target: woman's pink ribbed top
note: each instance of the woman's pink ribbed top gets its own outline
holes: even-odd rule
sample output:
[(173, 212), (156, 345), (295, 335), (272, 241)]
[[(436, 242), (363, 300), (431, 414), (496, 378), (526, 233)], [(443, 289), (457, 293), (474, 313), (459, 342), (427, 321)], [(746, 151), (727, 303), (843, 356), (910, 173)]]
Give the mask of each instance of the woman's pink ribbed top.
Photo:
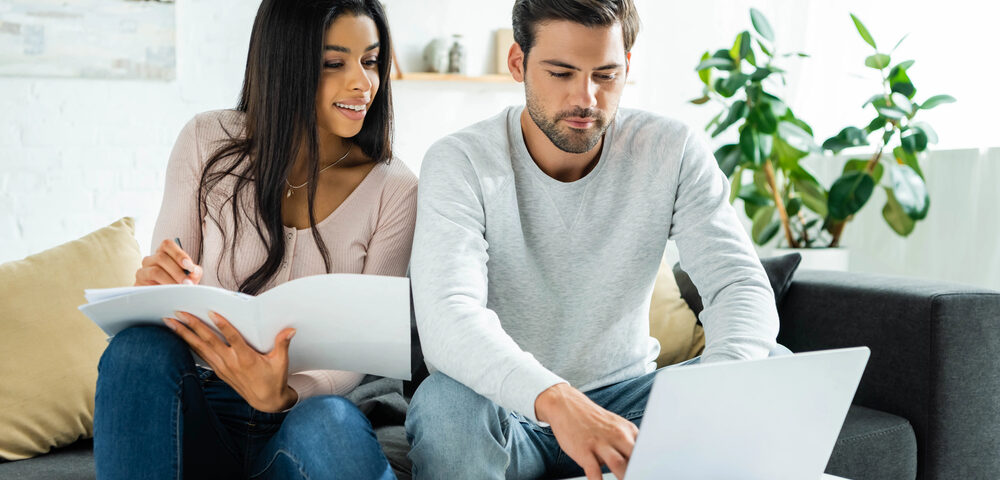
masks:
[[(222, 180), (207, 202), (212, 214), (199, 217), (198, 188), (206, 161), (231, 134), (240, 135), (243, 128), (243, 113), (231, 110), (221, 110), (198, 114), (183, 128), (174, 147), (167, 167), (164, 196), (152, 239), (154, 252), (164, 239), (180, 238), (184, 248), (205, 271), (201, 283), (237, 291), (240, 283), (264, 263), (267, 251), (247, 217), (242, 219), (234, 257), (231, 249), (233, 222), (230, 205), (222, 202), (232, 194), (232, 179)], [(398, 276), (406, 275), (410, 255), (416, 212), (417, 179), (415, 175), (396, 158), (388, 163), (379, 163), (333, 213), (317, 222), (316, 227), (329, 252), (332, 273), (353, 273)], [(322, 256), (309, 229), (300, 230), (285, 226), (286, 253), (281, 268), (268, 283), (265, 290), (292, 279), (326, 273)], [(364, 377), (360, 373), (330, 370), (297, 373), (289, 376), (289, 384), (297, 391), (300, 400), (322, 394), (346, 394), (355, 388)], [(245, 200), (241, 204), (252, 207), (241, 211), (253, 214), (252, 202)]]

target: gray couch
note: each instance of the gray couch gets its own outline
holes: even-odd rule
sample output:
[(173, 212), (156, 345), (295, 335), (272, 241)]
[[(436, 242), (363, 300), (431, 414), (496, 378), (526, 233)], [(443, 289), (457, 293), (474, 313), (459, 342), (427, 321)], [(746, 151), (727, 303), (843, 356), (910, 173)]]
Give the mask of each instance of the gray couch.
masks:
[[(849, 273), (798, 271), (780, 308), (781, 326), (779, 342), (796, 352), (864, 345), (871, 347), (871, 358), (828, 465), (826, 472), (854, 480), (871, 479), (885, 480), (918, 478), (925, 480), (1000, 478), (1000, 356), (1000, 292), (924, 280)], [(0, 478), (53, 480), (95, 478), (89, 440), (33, 459), (0, 464)], [(403, 455), (401, 448), (389, 448), (391, 457)], [(391, 435), (398, 442), (401, 432), (396, 428)]]

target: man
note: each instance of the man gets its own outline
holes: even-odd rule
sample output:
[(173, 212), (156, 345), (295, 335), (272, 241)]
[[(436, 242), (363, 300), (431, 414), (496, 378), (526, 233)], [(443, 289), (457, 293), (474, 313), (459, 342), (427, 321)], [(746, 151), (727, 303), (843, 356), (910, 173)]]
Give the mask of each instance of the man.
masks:
[(417, 221), (411, 268), (416, 316), (425, 358), (434, 373), (416, 390), (406, 425), (416, 478), (528, 478), (582, 475), (599, 479), (603, 465), (621, 479), (624, 474), (650, 390), (659, 344), (648, 335), (648, 311), (651, 292), (668, 237), (676, 241), (683, 265), (700, 289), (707, 306), (701, 314), (707, 340), (702, 362), (761, 358), (776, 350), (777, 314), (769, 282), (728, 199), (728, 184), (706, 143), (695, 132), (675, 121), (640, 111), (618, 109), (639, 21), (631, 0), (517, 0), (513, 12), (515, 43), (507, 61), (514, 78), (525, 83), (527, 107), (515, 107), (438, 141), (427, 153), (421, 170)]

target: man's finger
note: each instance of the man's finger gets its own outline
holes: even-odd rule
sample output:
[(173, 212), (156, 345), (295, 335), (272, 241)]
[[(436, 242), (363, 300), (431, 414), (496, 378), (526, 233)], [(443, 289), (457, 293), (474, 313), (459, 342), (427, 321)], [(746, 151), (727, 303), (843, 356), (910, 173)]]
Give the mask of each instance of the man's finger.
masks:
[(619, 480), (623, 479), (624, 477), (628, 462), (627, 458), (623, 456), (620, 452), (610, 445), (604, 445), (598, 448), (597, 455), (602, 464), (606, 465)]
[(587, 480), (602, 480), (603, 473), (600, 467), (600, 463), (599, 462), (592, 452), (586, 452), (587, 457), (581, 460), (577, 460), (577, 462), (584, 470)]
[(621, 454), (627, 462), (631, 457), (635, 442), (638, 432), (638, 428), (632, 423), (622, 419), (624, 423), (621, 427), (622, 429), (622, 436), (619, 436), (612, 438), (612, 445), (617, 452)]

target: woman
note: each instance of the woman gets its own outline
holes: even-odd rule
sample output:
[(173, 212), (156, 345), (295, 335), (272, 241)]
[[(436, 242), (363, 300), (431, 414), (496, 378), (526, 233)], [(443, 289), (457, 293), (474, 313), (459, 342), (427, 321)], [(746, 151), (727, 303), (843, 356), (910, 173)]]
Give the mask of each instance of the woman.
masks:
[[(256, 294), (297, 277), (334, 272), (405, 276), (415, 218), (416, 178), (401, 162), (391, 161), (392, 109), (389, 80), (391, 48), (385, 15), (377, 0), (263, 0), (253, 28), (241, 101), (236, 109), (198, 114), (181, 132), (169, 161), (163, 202), (154, 232), (155, 254), (145, 258), (136, 275), (136, 285), (200, 283)], [(218, 339), (201, 318), (182, 312), (164, 320), (166, 327), (134, 327), (115, 335), (100, 362), (95, 415), (95, 461), (100, 478), (395, 478), (367, 419), (343, 396), (361, 383), (361, 373), (318, 371), (287, 375), (288, 350), (294, 331), (288, 328), (277, 335), (274, 350), (265, 355), (252, 350), (223, 316), (209, 315), (228, 341)], [(195, 366), (191, 349), (212, 369)]]

